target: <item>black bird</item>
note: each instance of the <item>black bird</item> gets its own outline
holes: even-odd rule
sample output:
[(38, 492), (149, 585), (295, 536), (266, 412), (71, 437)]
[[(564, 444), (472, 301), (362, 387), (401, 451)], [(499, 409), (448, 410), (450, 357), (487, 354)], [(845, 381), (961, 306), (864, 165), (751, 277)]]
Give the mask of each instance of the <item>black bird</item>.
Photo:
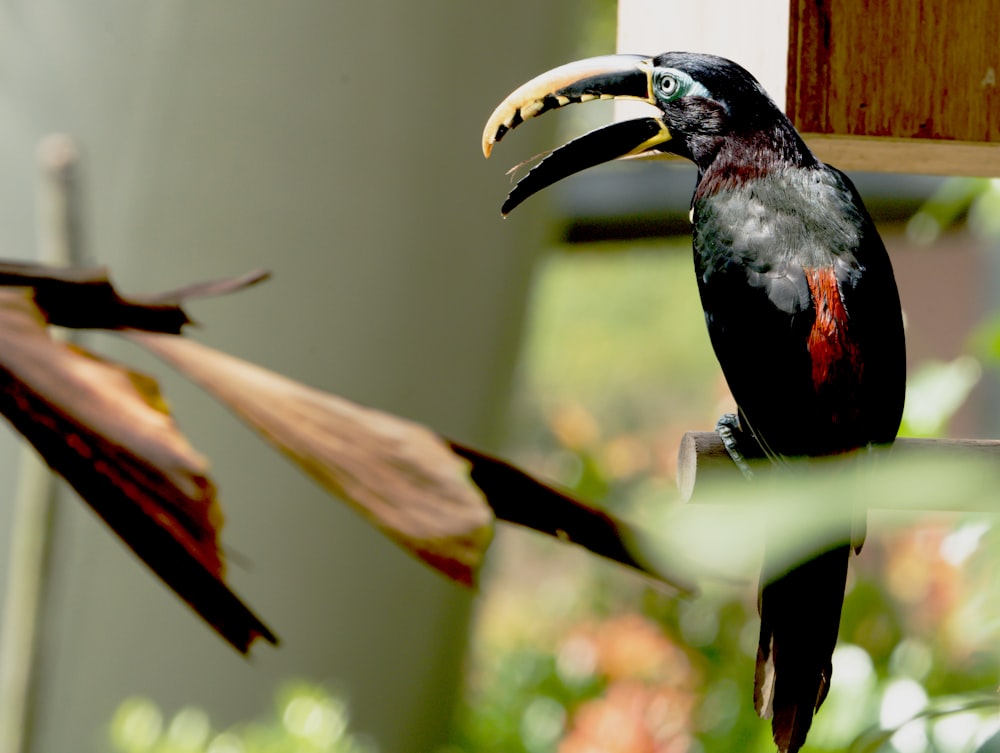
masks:
[[(740, 413), (719, 424), (734, 457), (766, 457), (779, 464), (792, 457), (837, 455), (894, 440), (902, 416), (905, 376), (905, 348), (899, 298), (890, 262), (880, 237), (853, 184), (842, 172), (819, 161), (757, 81), (737, 63), (712, 55), (672, 52), (657, 56), (611, 55), (571, 63), (540, 75), (517, 89), (495, 110), (484, 131), (483, 148), (486, 156), (505, 133), (529, 118), (570, 103), (622, 98), (641, 100), (657, 107), (660, 115), (624, 121), (591, 132), (551, 152), (513, 188), (502, 208), (504, 215), (534, 193), (568, 175), (621, 156), (667, 151), (686, 158), (699, 168), (691, 207), (695, 269), (710, 339)], [(796, 751), (803, 745), (814, 714), (827, 695), (842, 606), (850, 544), (846, 530), (838, 543), (788, 570), (766, 555), (759, 603), (761, 621), (753, 700), (759, 715), (772, 718), (773, 737), (780, 751)]]

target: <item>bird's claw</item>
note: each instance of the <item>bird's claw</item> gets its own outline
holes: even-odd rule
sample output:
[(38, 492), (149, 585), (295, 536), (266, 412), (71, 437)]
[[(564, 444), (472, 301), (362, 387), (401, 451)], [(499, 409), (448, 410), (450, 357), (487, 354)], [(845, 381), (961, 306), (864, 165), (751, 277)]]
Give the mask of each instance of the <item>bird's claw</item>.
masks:
[(753, 478), (754, 474), (743, 452), (740, 448), (739, 436), (743, 434), (737, 414), (727, 413), (721, 416), (717, 422), (715, 429), (721, 440), (727, 452), (744, 477), (749, 480)]

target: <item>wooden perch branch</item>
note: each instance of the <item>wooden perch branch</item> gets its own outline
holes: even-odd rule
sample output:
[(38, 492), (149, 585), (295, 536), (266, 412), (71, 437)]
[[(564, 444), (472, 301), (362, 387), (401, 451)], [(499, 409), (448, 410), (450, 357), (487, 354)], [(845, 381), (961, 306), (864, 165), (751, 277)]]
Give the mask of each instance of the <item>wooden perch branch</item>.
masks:
[(658, 564), (663, 556), (672, 568), (687, 572), (696, 583), (705, 578), (752, 582), (760, 568), (760, 543), (767, 537), (769, 558), (784, 559), (791, 566), (837, 542), (845, 529), (863, 521), (868, 513), (877, 513), (878, 526), (884, 529), (907, 524), (916, 513), (1000, 513), (995, 491), (1000, 487), (1000, 440), (960, 440), (898, 439), (892, 448), (847, 458), (789, 460), (786, 467), (764, 462), (751, 482), (744, 479), (714, 432), (689, 432), (682, 440), (678, 468), (680, 498), (697, 504), (666, 504), (650, 512), (639, 554)]
[[(714, 432), (687, 432), (682, 439), (678, 457), (677, 482), (681, 498), (685, 501), (695, 500), (697, 488), (706, 482), (739, 479), (740, 472), (729, 456), (719, 436)], [(921, 454), (941, 459), (985, 460), (1000, 461), (1000, 440), (898, 438), (888, 453), (894, 457), (909, 457)]]

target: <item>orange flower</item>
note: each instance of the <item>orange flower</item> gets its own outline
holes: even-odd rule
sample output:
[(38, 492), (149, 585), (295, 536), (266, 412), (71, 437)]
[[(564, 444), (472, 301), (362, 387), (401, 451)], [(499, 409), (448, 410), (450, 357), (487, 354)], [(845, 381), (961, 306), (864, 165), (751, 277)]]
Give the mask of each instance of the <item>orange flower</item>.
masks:
[(676, 688), (649, 685), (635, 680), (624, 680), (610, 685), (605, 697), (591, 701), (581, 706), (573, 720), (571, 729), (558, 748), (559, 753), (684, 753), (691, 745), (690, 725), (694, 696)]

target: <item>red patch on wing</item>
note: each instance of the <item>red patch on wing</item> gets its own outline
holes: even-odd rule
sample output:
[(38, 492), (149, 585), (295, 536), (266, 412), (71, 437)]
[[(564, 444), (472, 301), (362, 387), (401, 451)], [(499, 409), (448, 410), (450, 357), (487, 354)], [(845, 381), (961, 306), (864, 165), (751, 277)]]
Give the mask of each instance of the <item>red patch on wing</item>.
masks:
[[(856, 391), (861, 379), (863, 366), (858, 346), (850, 337), (848, 317), (834, 267), (805, 269), (807, 281), (814, 304), (815, 320), (809, 336), (807, 346), (812, 362), (812, 376), (814, 388), (818, 394), (836, 388), (846, 399), (840, 401), (848, 407), (855, 402), (849, 399)], [(835, 421), (845, 416), (834, 416)]]

